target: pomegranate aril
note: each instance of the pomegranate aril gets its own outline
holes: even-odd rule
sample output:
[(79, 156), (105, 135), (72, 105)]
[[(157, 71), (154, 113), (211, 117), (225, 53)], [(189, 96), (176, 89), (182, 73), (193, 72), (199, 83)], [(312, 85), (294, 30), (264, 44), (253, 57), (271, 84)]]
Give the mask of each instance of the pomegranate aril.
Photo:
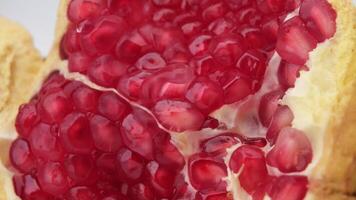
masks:
[(151, 161), (151, 162), (147, 164), (146, 169), (147, 172), (151, 181), (150, 182), (150, 183), (152, 187), (160, 198), (168, 198), (172, 196), (173, 192), (174, 180), (175, 182), (176, 176), (176, 172), (171, 170), (175, 170), (173, 169), (169, 169), (165, 167), (160, 166), (157, 162), (153, 161)]
[(66, 57), (72, 53), (79, 51), (81, 47), (80, 46), (79, 34), (77, 31), (76, 26), (72, 25), (71, 24), (68, 28), (67, 32), (64, 35), (61, 42), (61, 50), (63, 55), (61, 56), (66, 56)]
[(333, 37), (336, 31), (336, 19), (337, 15), (335, 11), (327, 0), (303, 0), (300, 10), (300, 16), (304, 21), (309, 32), (320, 42), (322, 42), (329, 38)]
[(68, 17), (72, 22), (77, 23), (85, 19), (92, 18), (99, 16), (104, 10), (106, 6), (106, 1), (104, 0), (72, 0), (68, 7)]
[(42, 121), (49, 123), (56, 123), (61, 122), (64, 117), (69, 113), (72, 111), (72, 104), (65, 94), (61, 91), (57, 91), (52, 93), (51, 93), (44, 97), (40, 102), (39, 109), (39, 113), (41, 117)]
[(157, 102), (153, 109), (154, 114), (155, 114), (162, 125), (168, 129), (172, 131), (179, 132), (183, 132), (189, 130), (199, 130), (202, 126), (204, 122), (205, 116), (196, 108), (191, 104), (187, 102), (182, 101), (170, 100), (164, 100)]
[(91, 65), (92, 60), (91, 57), (81, 52), (77, 52), (70, 55), (68, 61), (68, 67), (71, 72), (76, 72), (85, 73), (90, 65)]
[(141, 54), (148, 49), (149, 49), (149, 45), (142, 36), (137, 30), (134, 31), (126, 35), (121, 39), (119, 41), (116, 46), (115, 53), (118, 58), (129, 62), (132, 63), (138, 59)]
[(271, 195), (272, 200), (303, 200), (306, 195), (308, 187), (308, 181), (306, 177), (300, 176), (280, 176), (282, 177), (278, 177), (274, 184), (272, 188)]
[(152, 159), (153, 155), (153, 131), (151, 127), (147, 127), (140, 121), (139, 120), (138, 116), (137, 116), (133, 114), (129, 114), (123, 121), (122, 123), (122, 127), (121, 131), (124, 144), (129, 148), (149, 160)]
[[(226, 183), (223, 178), (227, 176), (227, 169), (224, 163), (210, 159), (198, 158), (197, 159), (191, 160), (188, 167), (190, 181), (193, 187), (203, 192), (214, 191), (214, 192), (219, 191), (224, 191), (226, 188)], [(209, 174), (209, 176), (206, 175)]]
[(136, 67), (142, 70), (146, 70), (150, 71), (160, 70), (160, 69), (165, 67), (166, 66), (166, 62), (165, 61), (161, 56), (160, 54), (155, 52), (151, 52), (144, 55), (140, 58), (138, 60), (136, 63)]
[(94, 148), (92, 137), (90, 133), (88, 120), (84, 114), (74, 112), (66, 116), (66, 117), (62, 122), (60, 126), (60, 129), (59, 136), (63, 145), (63, 146), (67, 151), (75, 153), (90, 153)]
[(66, 173), (66, 172), (62, 164), (55, 162), (48, 162), (41, 166), (40, 166), (38, 174), (38, 180), (42, 190), (51, 194), (55, 196), (58, 196), (66, 192), (70, 187), (70, 180)]
[(190, 51), (192, 55), (201, 55), (207, 51), (212, 37), (209, 35), (202, 35), (198, 36), (190, 43), (189, 48)]
[(132, 99), (137, 100), (140, 94), (140, 89), (145, 79), (149, 77), (151, 74), (152, 73), (144, 72), (133, 72), (135, 73), (128, 74), (123, 76), (120, 80), (117, 87), (119, 91), (120, 91), (129, 98)]
[(264, 152), (258, 148), (250, 145), (243, 145), (234, 151), (229, 162), (229, 166), (234, 173), (238, 173), (241, 186), (245, 189), (245, 191), (251, 194), (260, 186), (265, 184), (268, 179), (268, 174), (266, 166), (266, 160), (265, 162)]
[(268, 164), (272, 166), (276, 167), (281, 171), (285, 173), (294, 172), (299, 172), (305, 170), (312, 160), (313, 152), (311, 144), (307, 136), (302, 132), (298, 130), (288, 127), (281, 130), (278, 137), (275, 145), (272, 150), (268, 153), (267, 158)]
[(39, 120), (38, 113), (34, 104), (30, 103), (28, 104), (22, 105), (19, 110), (19, 114), (17, 116), (15, 124), (17, 131), (21, 136), (26, 137), (28, 136), (32, 128), (37, 124)]
[(69, 200), (97, 200), (98, 198), (96, 194), (89, 188), (84, 186), (78, 186), (70, 189), (68, 193), (69, 193), (68, 196)]
[(279, 82), (284, 89), (288, 89), (294, 87), (296, 80), (300, 75), (300, 72), (303, 70), (307, 70), (309, 69), (305, 66), (302, 66), (288, 63), (284, 61), (282, 61), (279, 67), (278, 74)]
[(283, 91), (279, 90), (275, 90), (277, 91), (273, 91), (266, 94), (262, 97), (260, 102), (259, 109), (258, 114), (259, 112), (259, 118), (262, 124), (266, 127), (268, 127), (270, 124), (272, 120), (273, 116), (276, 111), (278, 107), (278, 101), (282, 98), (283, 94)]
[(228, 35), (221, 35), (218, 37), (213, 39), (210, 45), (210, 51), (215, 59), (218, 63), (224, 66), (233, 66), (242, 55), (246, 48), (244, 43), (241, 37), (238, 35), (226, 34)]
[(286, 4), (287, 1), (291, 1), (289, 0), (257, 0), (257, 6), (262, 12), (267, 13), (279, 13), (285, 10)]
[(116, 94), (112, 92), (105, 92), (100, 96), (98, 104), (98, 111), (104, 116), (111, 120), (116, 121), (117, 121), (124, 118), (128, 113), (130, 109), (129, 110), (129, 105), (125, 102)]
[(36, 157), (39, 157), (45, 160), (50, 160), (54, 161), (61, 160), (63, 157), (64, 152), (60, 142), (56, 136), (57, 133), (53, 133), (51, 126), (43, 123), (39, 123), (36, 127), (33, 128), (31, 133), (29, 139), (30, 146), (33, 153)]
[(203, 20), (210, 21), (211, 21), (217, 18), (222, 17), (225, 13), (227, 11), (226, 6), (223, 2), (220, 2), (212, 5), (210, 5), (202, 11), (202, 16)]
[(109, 16), (104, 16), (98, 19), (93, 29), (88, 33), (81, 36), (81, 48), (91, 55), (101, 55), (109, 52), (113, 50), (120, 37), (125, 31), (127, 26), (126, 22), (123, 18), (113, 15), (107, 15)]
[(20, 176), (14, 177), (15, 190), (17, 195), (27, 200), (49, 200), (53, 198), (48, 194), (42, 191), (36, 179), (31, 175), (22, 175), (24, 176)]
[(272, 144), (274, 144), (277, 138), (279, 133), (284, 127), (291, 126), (294, 116), (291, 110), (288, 106), (282, 105), (284, 106), (278, 106), (273, 116), (270, 124), (268, 128), (268, 130), (266, 134), (266, 139)]
[(99, 95), (98, 92), (88, 87), (85, 86), (77, 88), (72, 95), (72, 99), (76, 108), (80, 111), (83, 112), (94, 112), (96, 109), (98, 102)]
[(119, 151), (117, 155), (117, 159), (116, 164), (118, 172), (119, 179), (123, 179), (129, 182), (133, 181), (137, 181), (142, 175), (144, 171), (144, 166), (145, 162), (143, 158), (139, 155), (128, 149), (124, 148)]
[(100, 85), (108, 87), (115, 87), (120, 77), (124, 75), (127, 72), (128, 64), (122, 62), (116, 59), (109, 55), (105, 55), (98, 58), (97, 59), (89, 68), (88, 75), (91, 80)]
[(138, 183), (130, 188), (128, 195), (129, 199), (142, 200), (154, 200), (155, 198), (154, 193), (151, 187), (146, 184), (142, 183)]
[(294, 64), (301, 65), (305, 64), (309, 57), (309, 53), (317, 46), (317, 42), (315, 38), (308, 32), (305, 25), (301, 19), (297, 16), (290, 19), (283, 24), (280, 29), (277, 43), (276, 50), (281, 57), (288, 62)]
[(248, 80), (243, 78), (239, 75), (237, 74), (235, 78), (229, 83), (224, 87), (224, 100), (225, 104), (231, 104), (237, 102), (254, 93), (251, 82)]
[(206, 113), (209, 113), (220, 107), (223, 103), (223, 91), (221, 87), (217, 84), (213, 82), (206, 78), (200, 78), (193, 82), (186, 94), (186, 98), (198, 108)]
[(31, 170), (35, 168), (35, 163), (34, 156), (33, 156), (29, 145), (27, 141), (23, 139), (18, 139), (13, 142), (13, 143), (10, 149), (10, 157), (12, 165), (13, 165), (19, 170), (26, 173), (26, 172), (30, 172)]
[(64, 165), (66, 169), (68, 176), (77, 183), (80, 184), (90, 184), (95, 182), (96, 180), (96, 173), (95, 164), (93, 160), (88, 156), (76, 155), (69, 155), (65, 161), (64, 160)]
[(171, 169), (181, 170), (184, 167), (185, 163), (185, 159), (174, 144), (170, 141), (170, 136), (166, 133), (159, 133), (154, 139), (155, 146), (154, 157), (155, 159), (158, 163)]
[(100, 150), (107, 152), (112, 152), (116, 151), (121, 147), (122, 143), (119, 128), (115, 126), (112, 122), (105, 118), (99, 115), (95, 115), (91, 120), (90, 118), (90, 132), (91, 132), (95, 147), (99, 149)]
[(193, 70), (187, 66), (180, 64), (176, 64), (168, 67), (166, 69), (159, 72), (146, 79), (142, 84), (140, 96), (143, 103), (152, 103), (156, 102), (161, 99), (170, 98), (184, 98), (184, 95), (188, 89), (195, 77)]
[(226, 135), (221, 135), (210, 138), (204, 141), (200, 144), (202, 151), (213, 155), (216, 154), (221, 154), (225, 155), (226, 153), (226, 149), (227, 149), (238, 143), (238, 142), (237, 138), (233, 135), (224, 134)]
[(245, 75), (246, 75), (252, 79), (263, 82), (260, 80), (263, 79), (266, 69), (267, 65), (266, 60), (267, 59), (265, 55), (255, 50), (252, 50), (245, 52), (240, 58), (236, 64), (237, 69)]

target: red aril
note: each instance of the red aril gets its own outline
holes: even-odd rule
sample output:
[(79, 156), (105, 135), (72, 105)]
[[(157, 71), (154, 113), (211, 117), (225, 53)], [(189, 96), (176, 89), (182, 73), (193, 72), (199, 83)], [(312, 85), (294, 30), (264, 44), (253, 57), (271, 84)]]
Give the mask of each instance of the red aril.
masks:
[(317, 43), (316, 39), (308, 32), (304, 23), (299, 17), (293, 17), (284, 23), (279, 31), (279, 35), (277, 43), (276, 50), (281, 57), (288, 62), (294, 64), (300, 65), (304, 65), (309, 57), (309, 53), (316, 47)]
[(272, 150), (268, 153), (267, 158), (268, 163), (272, 166), (277, 167), (281, 171), (286, 173), (291, 172), (297, 172), (302, 171), (309, 165), (311, 161), (313, 156), (311, 143), (304, 133), (298, 130), (291, 128), (284, 128), (280, 132), (275, 145)]
[(265, 185), (268, 179), (268, 174), (266, 166), (266, 163), (263, 151), (256, 147), (248, 145), (243, 145), (234, 151), (230, 160), (229, 165), (233, 172), (239, 174), (239, 180), (242, 187), (247, 192), (251, 194), (259, 187)]
[(304, 21), (308, 30), (320, 43), (327, 39), (332, 38), (336, 31), (336, 20), (337, 14), (328, 1), (324, 0), (305, 0), (302, 4), (300, 10), (300, 16)]
[(31, 151), (29, 145), (27, 141), (22, 139), (17, 139), (12, 145), (11, 149), (10, 150), (10, 156), (11, 162), (15, 167), (23, 172), (30, 172), (35, 166), (35, 161)]

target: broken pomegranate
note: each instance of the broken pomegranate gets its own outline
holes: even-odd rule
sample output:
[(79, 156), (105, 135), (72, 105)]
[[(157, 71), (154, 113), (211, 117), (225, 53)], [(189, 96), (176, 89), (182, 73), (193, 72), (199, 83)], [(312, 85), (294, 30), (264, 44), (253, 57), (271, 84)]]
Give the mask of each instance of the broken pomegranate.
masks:
[[(240, 195), (235, 192), (243, 191), (254, 200), (260, 200), (267, 196), (273, 200), (303, 200), (308, 190), (308, 178), (303, 173), (314, 159), (311, 141), (302, 131), (292, 128), (293, 112), (287, 105), (282, 105), (281, 100), (288, 89), (294, 87), (300, 71), (308, 69), (305, 65), (312, 50), (321, 42), (332, 37), (336, 30), (336, 13), (326, 0), (147, 0), (70, 0), (67, 12), (70, 23), (61, 43), (62, 59), (68, 59), (68, 71), (72, 76), (55, 71), (46, 80), (38, 93), (26, 104), (21, 106), (15, 123), (19, 136), (13, 143), (10, 152), (11, 164), (17, 170), (13, 180), (16, 193), (23, 200), (46, 200), (55, 199), (78, 200), (231, 200)], [(239, 119), (233, 126), (219, 117), (224, 107), (230, 112), (223, 114)], [(248, 128), (237, 129), (238, 125), (247, 124)], [(277, 58), (277, 66), (273, 66), (271, 61)], [(265, 73), (273, 68), (279, 68), (272, 73)], [(240, 186), (241, 190), (233, 189)]]

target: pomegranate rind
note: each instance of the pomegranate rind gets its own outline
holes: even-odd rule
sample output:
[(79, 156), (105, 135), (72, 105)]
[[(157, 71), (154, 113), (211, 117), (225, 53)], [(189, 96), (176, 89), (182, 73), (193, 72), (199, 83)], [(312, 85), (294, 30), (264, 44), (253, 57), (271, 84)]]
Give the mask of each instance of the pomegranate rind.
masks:
[[(356, 87), (356, 79), (351, 75), (355, 74), (356, 60), (355, 52), (355, 44), (354, 44), (356, 32), (355, 27), (356, 20), (355, 10), (351, 5), (351, 0), (339, 1), (341, 0), (330, 0), (338, 14), (338, 31), (335, 37), (331, 40), (317, 48), (312, 54), (310, 59), (311, 67), (316, 69), (311, 71), (315, 75), (317, 72), (332, 73), (336, 82), (331, 86), (326, 86), (332, 88), (338, 88), (329, 104), (317, 102), (311, 97), (309, 92), (315, 92), (321, 97), (325, 96), (325, 86), (319, 82), (321, 75), (314, 77), (313, 82), (305, 82), (304, 77), (309, 77), (308, 73), (303, 73), (300, 80), (297, 81), (295, 89), (289, 91), (283, 101), (291, 107), (294, 113), (297, 109), (301, 109), (301, 114), (311, 110), (315, 117), (309, 122), (310, 118), (304, 116), (298, 115), (293, 123), (293, 126), (305, 131), (307, 125), (317, 124), (321, 131), (317, 131), (318, 134), (312, 135), (307, 129), (307, 133), (313, 142), (317, 140), (322, 141), (317, 146), (317, 150), (321, 150), (320, 157), (308, 170), (311, 181), (310, 191), (306, 199), (352, 199), (352, 197), (347, 197), (347, 194), (353, 194), (356, 190), (356, 177), (352, 177), (355, 171), (355, 164), (352, 163), (353, 158), (356, 154), (356, 141), (352, 141), (356, 127), (352, 121), (356, 120), (355, 111), (356, 105), (353, 105), (354, 91)], [(62, 0), (59, 12), (55, 41), (53, 49), (46, 61), (45, 68), (41, 73), (39, 83), (48, 74), (61, 64), (59, 57), (59, 45), (60, 39), (66, 29), (67, 21), (66, 16), (67, 0)], [(299, 98), (298, 91), (305, 90), (306, 84), (312, 85), (306, 92), (305, 98)], [(13, 189), (12, 185), (4, 185), (6, 186), (0, 188), (0, 200), (3, 194), (8, 195), (1, 191), (1, 188), (6, 189), (10, 194)], [(341, 71), (330, 72), (331, 68), (320, 68), (329, 62), (332, 63), (334, 68)], [(0, 183), (1, 185), (2, 175), (8, 179), (11, 174), (5, 169), (3, 174), (0, 170)], [(327, 119), (315, 122), (314, 118), (320, 117), (321, 113), (325, 114)], [(15, 130), (6, 130), (15, 138)], [(12, 196), (6, 196), (5, 199), (13, 200)], [(0, 135), (4, 132), (1, 124), (0, 129)], [(297, 122), (308, 122), (304, 126)], [(31, 91), (38, 89), (38, 87), (33, 87)], [(4, 114), (7, 112), (1, 112), (0, 116)], [(334, 165), (337, 160), (338, 165)], [(324, 59), (318, 58), (319, 55)], [(305, 105), (301, 107), (297, 106)]]

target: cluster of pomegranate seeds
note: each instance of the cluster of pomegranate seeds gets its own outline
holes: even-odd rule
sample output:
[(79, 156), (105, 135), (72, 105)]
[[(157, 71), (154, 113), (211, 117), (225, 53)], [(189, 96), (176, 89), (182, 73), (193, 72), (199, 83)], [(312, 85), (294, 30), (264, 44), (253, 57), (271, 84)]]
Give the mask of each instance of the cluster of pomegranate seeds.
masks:
[[(90, 81), (107, 89), (92, 89), (84, 83), (66, 79), (56, 71), (44, 83), (38, 94), (28, 103), (21, 107), (16, 122), (16, 126), (19, 136), (12, 145), (10, 152), (11, 163), (17, 172), (13, 179), (16, 194), (25, 200), (40, 200), (55, 199), (78, 200), (232, 200), (233, 196), (229, 178), (236, 179), (243, 190), (255, 200), (262, 200), (267, 195), (273, 200), (302, 200), (306, 194), (309, 180), (301, 174), (312, 161), (313, 152), (311, 143), (305, 133), (290, 127), (294, 117), (290, 107), (280, 104), (280, 100), (288, 89), (293, 87), (301, 71), (309, 70), (305, 65), (312, 50), (321, 42), (332, 37), (336, 30), (336, 14), (327, 0), (156, 0), (71, 0), (68, 6), (68, 17), (70, 23), (61, 43), (61, 57), (68, 60), (69, 72), (78, 72), (88, 77)], [(259, 102), (257, 119), (265, 131), (261, 137), (252, 137), (253, 133), (238, 133), (227, 130), (223, 122), (211, 117), (223, 106), (241, 104), (255, 94)], [(272, 57), (281, 57), (272, 79), (277, 80), (277, 87), (264, 87), (271, 78), (267, 77)], [(231, 107), (230, 114), (234, 116), (238, 112)]]

